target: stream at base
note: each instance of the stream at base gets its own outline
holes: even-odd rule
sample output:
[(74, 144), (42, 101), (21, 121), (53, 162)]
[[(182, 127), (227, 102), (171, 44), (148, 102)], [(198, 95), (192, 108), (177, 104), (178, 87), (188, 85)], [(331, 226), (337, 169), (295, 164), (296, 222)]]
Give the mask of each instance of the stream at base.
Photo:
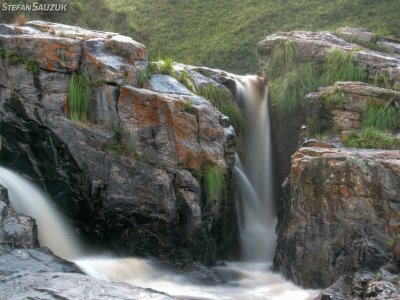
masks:
[(267, 263), (233, 262), (229, 262), (223, 267), (216, 267), (214, 268), (218, 273), (223, 274), (227, 282), (224, 284), (212, 285), (208, 285), (191, 282), (184, 274), (178, 274), (166, 269), (161, 268), (157, 263), (149, 259), (133, 258), (89, 257), (87, 258), (75, 260), (79, 267), (89, 275), (101, 280), (121, 282), (126, 282), (142, 288), (150, 288), (183, 299), (218, 299), (291, 300), (306, 300), (313, 299), (318, 295), (318, 291), (301, 289), (278, 274), (269, 271), (271, 264)]

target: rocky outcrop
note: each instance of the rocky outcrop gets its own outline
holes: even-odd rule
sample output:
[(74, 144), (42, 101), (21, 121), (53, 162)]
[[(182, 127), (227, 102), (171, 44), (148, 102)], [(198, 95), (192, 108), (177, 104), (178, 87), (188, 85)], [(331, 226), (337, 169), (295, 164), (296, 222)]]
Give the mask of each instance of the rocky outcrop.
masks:
[[(397, 271), (398, 236), (397, 225), (400, 219), (397, 205), (400, 192), (398, 188), (399, 150), (372, 150), (348, 148), (346, 138), (351, 134), (363, 132), (367, 125), (367, 109), (373, 106), (376, 110), (397, 109), (400, 96), (398, 89), (400, 60), (396, 48), (399, 44), (396, 39), (381, 37), (362, 29), (343, 28), (334, 33), (324, 32), (286, 32), (269, 36), (258, 44), (258, 52), (264, 66), (283, 42), (295, 46), (297, 60), (302, 63), (311, 63), (317, 68), (326, 68), (326, 57), (335, 48), (351, 54), (353, 63), (366, 73), (365, 82), (337, 82), (306, 95), (299, 110), (286, 114), (276, 112), (272, 107), (271, 123), (277, 183), (284, 182), (277, 227), (278, 241), (273, 265), (286, 276), (302, 286), (316, 288), (329, 288), (323, 291), (318, 299), (398, 299), (399, 280), (395, 275)], [(371, 138), (383, 136), (391, 140), (390, 149), (398, 149), (399, 123), (387, 127), (391, 131), (376, 133)], [(387, 147), (377, 143), (377, 147)]]
[[(138, 87), (138, 74), (148, 66), (146, 48), (132, 39), (113, 33), (98, 32), (54, 23), (35, 21), (22, 26), (0, 25), (0, 48), (5, 49), (0, 64), (3, 71), (0, 75), (0, 127), (1, 141), (0, 162), (38, 182), (53, 198), (60, 209), (67, 213), (81, 233), (92, 239), (110, 241), (118, 253), (191, 258), (211, 264), (220, 256), (227, 256), (238, 239), (232, 171), (234, 159), (235, 132), (228, 119), (203, 98), (194, 94), (169, 75), (154, 75), (146, 89)], [(91, 96), (89, 107), (90, 121), (86, 123), (73, 122), (70, 118), (68, 93), (72, 72), (85, 74), (90, 78)], [(225, 176), (227, 191), (221, 199), (207, 199), (202, 181), (204, 168), (208, 164), (220, 166)], [(16, 62), (11, 56), (20, 58)]]
[(309, 147), (298, 150), (293, 156), (292, 161), (290, 198), (286, 203), (284, 217), (278, 230), (278, 242), (274, 264), (285, 274), (297, 283), (307, 287), (323, 287), (331, 284), (342, 275), (350, 274), (362, 268), (370, 268), (373, 272), (392, 258), (392, 245), (400, 216), (398, 204), (400, 200), (399, 182), (400, 168), (399, 151), (333, 149)]

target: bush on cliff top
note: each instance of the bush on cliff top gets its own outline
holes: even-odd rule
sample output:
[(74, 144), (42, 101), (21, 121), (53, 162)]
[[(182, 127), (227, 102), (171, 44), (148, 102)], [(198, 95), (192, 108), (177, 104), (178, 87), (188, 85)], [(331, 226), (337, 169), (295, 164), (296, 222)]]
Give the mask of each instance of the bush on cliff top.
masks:
[(77, 122), (87, 122), (89, 118), (89, 104), (91, 91), (90, 86), (91, 82), (87, 74), (78, 74), (74, 73), (71, 78), (69, 83), (68, 98), (69, 110), (70, 116), (72, 121)]

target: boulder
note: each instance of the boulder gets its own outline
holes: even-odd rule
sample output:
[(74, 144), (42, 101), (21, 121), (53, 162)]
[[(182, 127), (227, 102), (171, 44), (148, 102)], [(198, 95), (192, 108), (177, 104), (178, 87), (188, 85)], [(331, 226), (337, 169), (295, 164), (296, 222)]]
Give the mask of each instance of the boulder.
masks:
[(349, 275), (362, 268), (369, 268), (374, 272), (391, 259), (392, 255), (391, 244), (395, 235), (390, 220), (398, 220), (400, 211), (398, 206), (399, 198), (400, 151), (364, 150), (353, 150), (341, 148), (300, 148), (293, 156), (292, 160), (290, 193), (284, 203), (284, 213), (278, 224), (278, 239), (274, 263), (276, 268), (296, 283), (306, 287), (327, 287), (343, 275)]

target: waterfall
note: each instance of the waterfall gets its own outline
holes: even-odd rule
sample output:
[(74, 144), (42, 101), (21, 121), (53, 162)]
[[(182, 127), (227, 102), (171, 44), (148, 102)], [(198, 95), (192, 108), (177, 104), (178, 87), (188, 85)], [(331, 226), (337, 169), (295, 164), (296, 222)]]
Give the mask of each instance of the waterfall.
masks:
[(0, 166), (0, 184), (7, 188), (11, 205), (14, 210), (20, 213), (33, 217), (36, 221), (38, 228), (38, 238), (41, 246), (45, 246), (51, 249), (53, 252), (61, 257), (69, 259), (78, 257), (81, 253), (80, 249), (80, 245), (75, 233), (66, 219), (52, 204), (49, 198), (38, 188), (32, 183), (23, 177), (14, 172)]
[(272, 261), (274, 253), (276, 238), (274, 230), (276, 222), (273, 199), (271, 144), (270, 127), (268, 107), (268, 93), (264, 81), (261, 77), (255, 76), (244, 76), (241, 81), (236, 80), (237, 93), (237, 97), (244, 114), (246, 132), (245, 155), (243, 163), (237, 154), (235, 161), (235, 172), (241, 196), (242, 205), (238, 206), (244, 210), (238, 213), (241, 218), (240, 223), (241, 231), (242, 256), (244, 260), (257, 261)]

